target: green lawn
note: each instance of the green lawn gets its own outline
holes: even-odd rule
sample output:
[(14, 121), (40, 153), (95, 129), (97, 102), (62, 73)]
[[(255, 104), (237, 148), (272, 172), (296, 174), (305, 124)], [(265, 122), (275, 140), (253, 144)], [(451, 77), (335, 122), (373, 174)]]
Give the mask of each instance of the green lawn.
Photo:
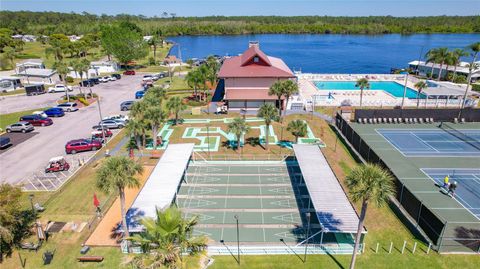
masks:
[(18, 89), (13, 91), (7, 92), (2, 92), (1, 91), (0, 96), (7, 96), (19, 94), (25, 94), (25, 89), (21, 88), (23, 89)]
[(184, 90), (191, 90), (191, 89), (183, 78), (176, 76), (173, 76), (170, 84), (170, 77), (163, 78), (156, 81), (155, 84), (158, 85), (167, 84), (165, 85), (170, 85), (168, 89), (167, 87), (167, 91)]
[(40, 108), (24, 111), (5, 114), (0, 115), (0, 127), (2, 131), (6, 129), (5, 128), (6, 126), (11, 124), (17, 122), (21, 116), (26, 115), (28, 115), (34, 112), (35, 111), (39, 111), (47, 109), (48, 107), (46, 108)]

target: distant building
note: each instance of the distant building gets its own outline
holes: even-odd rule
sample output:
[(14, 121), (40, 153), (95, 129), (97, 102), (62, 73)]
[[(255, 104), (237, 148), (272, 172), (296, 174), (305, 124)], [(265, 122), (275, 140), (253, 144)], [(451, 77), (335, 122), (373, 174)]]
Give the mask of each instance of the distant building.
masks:
[(25, 70), (30, 69), (45, 69), (45, 65), (43, 64), (43, 60), (39, 59), (26, 59), (16, 64), (16, 68), (15, 70), (17, 74), (23, 73)]
[(59, 80), (59, 77), (56, 71), (57, 70), (43, 68), (45, 69), (35, 68), (29, 68), (20, 73), (18, 73), (18, 77), (19, 76), (26, 78), (28, 82), (32, 81), (45, 83), (46, 84), (51, 84)]
[[(408, 62), (410, 69), (415, 70), (418, 75), (425, 76), (429, 76), (433, 71), (433, 75), (438, 76), (440, 68), (440, 64), (427, 63), (423, 61), (416, 61)], [(468, 62), (460, 62), (455, 71), (455, 66), (448, 66), (448, 73), (447, 70), (447, 66), (444, 64), (442, 67), (442, 78), (446, 78), (447, 74), (457, 72), (457, 74), (467, 77), (469, 73)], [(471, 81), (474, 82), (480, 79), (480, 68), (477, 68), (472, 71)], [(477, 64), (480, 64), (480, 61), (478, 61)]]
[(1, 77), (0, 80), (0, 92), (7, 92), (12, 91), (23, 86), (19, 77)]
[(166, 65), (170, 65), (175, 64), (177, 65), (182, 63), (181, 59), (177, 58), (175, 55), (170, 55), (166, 57), (165, 56), (164, 63)]
[(110, 73), (117, 72), (119, 69), (119, 67), (117, 63), (113, 61), (94, 61), (96, 62), (91, 62), (91, 69), (93, 69), (95, 70), (94, 74), (99, 75), (103, 73)]
[(228, 102), (228, 109), (258, 109), (263, 103), (273, 103), (279, 108), (283, 108), (285, 104), (283, 99), (279, 104), (276, 96), (272, 96), (268, 94), (270, 86), (277, 81), (293, 79), (296, 77), (287, 65), (279, 58), (269, 56), (260, 50), (259, 44), (251, 42), (248, 48), (242, 55), (225, 59), (217, 76), (224, 81), (224, 100)]

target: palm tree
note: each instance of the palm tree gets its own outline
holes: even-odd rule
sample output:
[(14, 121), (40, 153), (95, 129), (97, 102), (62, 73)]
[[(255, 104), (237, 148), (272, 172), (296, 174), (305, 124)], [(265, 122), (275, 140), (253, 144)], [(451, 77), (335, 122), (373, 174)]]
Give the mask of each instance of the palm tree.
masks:
[(178, 263), (181, 262), (183, 252), (187, 252), (193, 254), (200, 252), (206, 248), (208, 238), (205, 236), (192, 236), (193, 229), (198, 223), (198, 216), (187, 218), (182, 217), (182, 212), (175, 206), (171, 206), (163, 210), (157, 209), (156, 218), (145, 218), (141, 220), (141, 224), (145, 227), (144, 231), (129, 238), (132, 241), (140, 245), (145, 255), (138, 256), (133, 260), (134, 265), (140, 265), (149, 264), (149, 268), (158, 268), (164, 266), (171, 268), (179, 268)]
[(125, 238), (129, 238), (129, 233), (126, 220), (125, 191), (125, 188), (139, 187), (140, 183), (134, 175), (143, 173), (143, 167), (138, 163), (137, 163), (125, 156), (114, 156), (106, 159), (97, 171), (96, 174), (96, 186), (102, 191), (106, 193), (117, 192), (120, 198), (122, 222), (122, 227)]
[(159, 44), (159, 40), (156, 36), (152, 36), (152, 38), (147, 42), (150, 47), (154, 49), (153, 50), (154, 56), (153, 56), (155, 64), (156, 64), (156, 58), (157, 60), (156, 55), (157, 47)]
[(198, 97), (197, 90), (202, 81), (202, 79), (201, 75), (197, 69), (193, 70), (192, 70), (186, 75), (185, 80), (186, 80), (188, 85), (194, 89), (194, 95), (197, 100), (198, 100)]
[(157, 140), (158, 130), (161, 125), (167, 117), (166, 113), (163, 108), (162, 105), (163, 100), (166, 98), (166, 94), (165, 90), (159, 87), (154, 87), (149, 89), (144, 98), (143, 101), (146, 105), (146, 108), (144, 112), (144, 118), (149, 124), (152, 130), (153, 148), (156, 149), (157, 145)]
[[(88, 75), (88, 71), (90, 66), (90, 62), (87, 59), (83, 58), (84, 59), (80, 59), (73, 61), (72, 67), (75, 72), (80, 76), (81, 81), (83, 81), (83, 77), (84, 73), (87, 77)], [(80, 83), (80, 87), (82, 87), (83, 83)], [(91, 94), (91, 90), (90, 88), (90, 92)]]
[(437, 64), (437, 53), (438, 49), (435, 48), (428, 51), (425, 56), (426, 58), (426, 64), (431, 63), (432, 63), (431, 71), (430, 74), (429, 78), (432, 79), (434, 71), (434, 66), (436, 62)]
[(360, 88), (361, 92), (360, 93), (360, 108), (362, 108), (363, 95), (363, 91), (365, 88), (368, 89), (370, 88), (370, 86), (369, 82), (367, 78), (361, 78), (357, 80), (355, 87)]
[(49, 55), (53, 55), (56, 62), (57, 61), (62, 61), (63, 59), (63, 51), (62, 47), (58, 46), (51, 46), (46, 48), (45, 49), (45, 54), (48, 58)]
[(435, 56), (437, 63), (440, 63), (440, 67), (438, 76), (437, 81), (441, 81), (440, 80), (442, 76), (443, 66), (448, 59), (449, 55), (449, 53), (448, 48), (444, 47), (442, 47), (437, 49), (436, 56)]
[(143, 133), (144, 135), (145, 131), (145, 124), (135, 118), (131, 118), (127, 123), (125, 127), (130, 135), (130, 136), (134, 138), (136, 145), (137, 149), (142, 149), (142, 143), (141, 138)]
[(287, 126), (287, 131), (290, 131), (295, 137), (295, 143), (298, 143), (298, 139), (299, 137), (303, 137), (307, 135), (307, 124), (302, 120), (297, 120), (299, 119), (289, 122), (289, 123)]
[(166, 106), (167, 108), (170, 112), (175, 114), (175, 125), (177, 124), (179, 116), (178, 118), (178, 116), (180, 111), (185, 110), (187, 107), (183, 102), (182, 98), (178, 97), (180, 96), (174, 96), (167, 101)]
[(234, 134), (237, 142), (236, 148), (237, 150), (240, 146), (240, 139), (242, 135), (242, 134), (246, 134), (250, 129), (250, 128), (247, 124), (245, 119), (237, 117), (232, 120), (233, 121), (228, 124), (228, 132)]
[(420, 97), (421, 94), (423, 90), (427, 88), (428, 86), (426, 82), (424, 81), (421, 81), (417, 82), (414, 86), (417, 90), (417, 108), (419, 107)]
[(265, 143), (265, 147), (266, 151), (268, 149), (269, 139), (269, 128), (272, 122), (278, 120), (278, 109), (271, 103), (265, 103), (260, 107), (258, 111), (257, 116), (263, 118), (266, 126)]
[(454, 68), (454, 72), (452, 81), (455, 82), (457, 74), (457, 68), (461, 61), (461, 57), (464, 57), (469, 55), (470, 54), (466, 51), (462, 49), (456, 48), (458, 49), (454, 49), (452, 53), (453, 53), (454, 58), (453, 59)]
[(294, 81), (290, 80), (279, 80), (274, 83), (269, 89), (268, 95), (272, 95), (277, 96), (277, 99), (279, 107), (279, 113), (280, 119), (282, 116), (282, 111), (285, 112), (286, 110), (286, 102), (284, 106), (283, 107), (281, 101), (282, 97), (285, 97), (287, 103), (290, 96), (291, 96), (296, 93), (298, 93), (298, 86)]
[(360, 214), (357, 232), (355, 238), (355, 242), (354, 249), (350, 266), (350, 269), (354, 269), (356, 257), (358, 250), (368, 205), (371, 201), (375, 206), (380, 207), (386, 204), (389, 198), (394, 195), (395, 191), (394, 189), (392, 176), (378, 165), (374, 164), (365, 164), (354, 168), (347, 176), (345, 180), (351, 198), (353, 202), (362, 202), (361, 212)]
[(138, 122), (142, 128), (141, 130), (142, 142), (143, 147), (145, 147), (146, 143), (146, 127), (148, 124), (145, 118), (145, 113), (147, 106), (146, 102), (142, 101), (138, 101), (140, 102), (135, 102), (132, 106), (130, 113), (131, 117), (137, 121), (139, 121)]
[(56, 61), (53, 66), (53, 70), (57, 70), (56, 71), (59, 75), (63, 85), (64, 85), (65, 89), (66, 96), (67, 98), (67, 102), (70, 102), (69, 90), (68, 90), (66, 82), (66, 77), (67, 75), (70, 71), (68, 67), (68, 65), (61, 61)]
[(480, 52), (480, 42), (476, 42), (468, 46), (468, 48), (471, 52), (471, 56), (473, 57), (472, 61), (469, 65), (469, 73), (467, 79), (467, 84), (463, 98), (460, 111), (459, 112), (458, 118), (460, 118), (463, 110), (465, 106), (465, 101), (467, 97), (469, 88), (471, 84), (471, 79), (472, 71), (478, 69), (478, 64), (475, 63), (479, 52)]

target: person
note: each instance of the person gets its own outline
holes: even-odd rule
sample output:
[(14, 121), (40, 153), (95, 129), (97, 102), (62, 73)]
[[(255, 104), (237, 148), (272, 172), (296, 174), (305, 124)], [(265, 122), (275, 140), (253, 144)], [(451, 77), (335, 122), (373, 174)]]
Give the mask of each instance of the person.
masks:
[(452, 198), (454, 197), (456, 188), (457, 187), (457, 183), (455, 180), (453, 183), (449, 185), (448, 193), (446, 194), (450, 194), (450, 193), (452, 194)]
[(446, 175), (444, 179), (443, 186), (443, 188), (447, 189), (449, 186), (449, 175)]

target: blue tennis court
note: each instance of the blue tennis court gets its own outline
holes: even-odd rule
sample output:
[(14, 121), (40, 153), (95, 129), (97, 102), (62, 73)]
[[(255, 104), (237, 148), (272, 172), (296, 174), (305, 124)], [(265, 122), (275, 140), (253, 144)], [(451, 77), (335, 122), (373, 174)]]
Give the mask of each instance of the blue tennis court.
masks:
[(446, 175), (449, 175), (450, 181), (451, 182), (457, 181), (457, 187), (455, 193), (455, 198), (459, 202), (475, 216), (480, 219), (480, 169), (456, 169), (434, 168), (425, 168), (421, 170), (434, 181), (441, 186)]
[(410, 157), (476, 157), (480, 156), (480, 130), (476, 129), (448, 129), (412, 129), (408, 130), (402, 129), (377, 129), (376, 131), (380, 134), (405, 156)]

